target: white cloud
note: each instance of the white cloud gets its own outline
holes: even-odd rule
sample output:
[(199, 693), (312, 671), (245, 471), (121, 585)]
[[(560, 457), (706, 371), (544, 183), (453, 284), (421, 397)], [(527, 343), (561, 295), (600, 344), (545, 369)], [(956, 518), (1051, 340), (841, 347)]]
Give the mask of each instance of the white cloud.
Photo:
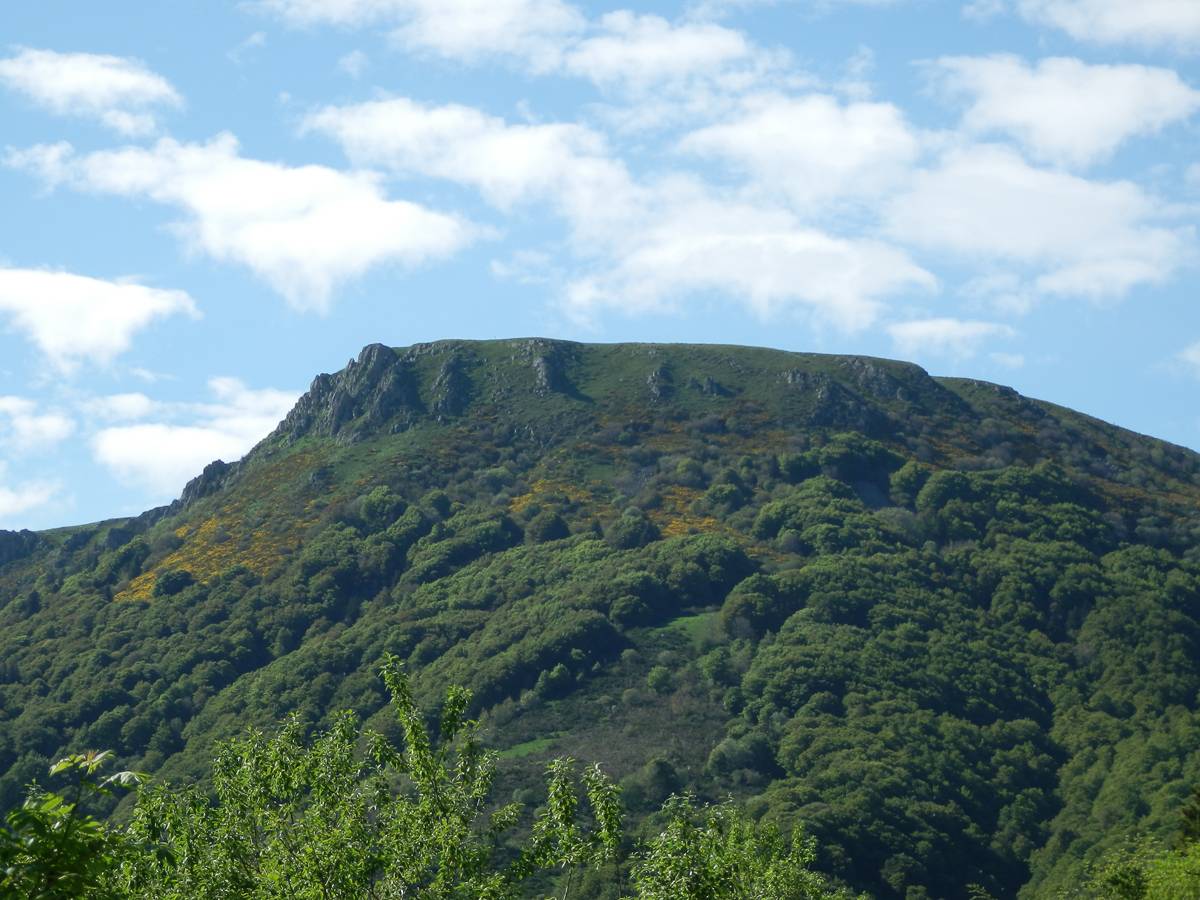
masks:
[(1078, 40), (1104, 44), (1133, 44), (1187, 48), (1200, 45), (1200, 5), (1193, 0), (1019, 0), (1018, 8), (1025, 18), (1062, 29)]
[(159, 410), (160, 404), (141, 392), (130, 392), (93, 398), (86, 402), (85, 407), (88, 412), (95, 416), (108, 421), (129, 421), (143, 419)]
[(428, 107), (402, 97), (342, 107), (327, 107), (307, 117), (304, 128), (333, 136), (355, 164), (385, 167), (399, 174), (432, 176), (471, 186), (480, 191), (489, 202), (503, 209), (520, 202), (551, 199), (560, 204), (584, 203), (588, 197), (609, 203), (630, 191), (630, 179), (622, 164), (611, 158), (604, 138), (590, 129), (574, 124), (513, 125), (469, 107), (454, 105)]
[(276, 13), (293, 25), (304, 26), (327, 24), (342, 26), (356, 26), (377, 23), (404, 14), (413, 5), (405, 0), (261, 0), (259, 6), (263, 9)]
[(931, 66), (940, 83), (950, 94), (970, 99), (962, 125), (973, 134), (999, 132), (1011, 135), (1039, 159), (1069, 165), (1084, 166), (1107, 157), (1122, 143), (1135, 135), (1153, 133), (1174, 122), (1184, 120), (1200, 108), (1200, 92), (1191, 89), (1173, 70), (1137, 65), (1089, 65), (1075, 58), (1048, 58), (1031, 67), (1011, 54), (985, 57), (943, 57)]
[(474, 62), (493, 56), (514, 56), (528, 61), (535, 69), (547, 69), (559, 64), (564, 43), (584, 28), (587, 20), (577, 8), (559, 0), (261, 0), (259, 6), (298, 26), (329, 25), (348, 26), (379, 25), (395, 27), (394, 38), (408, 48), (432, 52), (456, 60)]
[(808, 212), (834, 199), (875, 197), (898, 182), (916, 160), (920, 142), (899, 109), (890, 104), (862, 102), (843, 104), (828, 95), (813, 94), (797, 98), (775, 95), (747, 98), (735, 118), (691, 132), (682, 139), (681, 148), (691, 153), (725, 159), (756, 177), (771, 195), (783, 191), (795, 207)]
[[(802, 224), (794, 215), (772, 203), (725, 199), (699, 181), (676, 176), (649, 183), (637, 182), (595, 131), (571, 124), (514, 125), (462, 106), (425, 107), (402, 98), (320, 110), (306, 120), (306, 128), (333, 135), (357, 163), (385, 166), (398, 173), (429, 175), (471, 186), (502, 210), (518, 203), (546, 202), (565, 220), (576, 261), (588, 274), (568, 279), (565, 302), (570, 315), (584, 321), (605, 308), (634, 313), (673, 307), (689, 295), (719, 292), (732, 294), (762, 317), (800, 308), (845, 328), (859, 328), (873, 320), (883, 299), (891, 293), (933, 287), (936, 280), (899, 251), (876, 241), (839, 239)], [(519, 267), (519, 278), (536, 281), (526, 258)], [(497, 272), (512, 274), (502, 263)]]
[(14, 518), (32, 510), (45, 506), (59, 494), (61, 486), (58, 482), (39, 480), (18, 484), (8, 483), (7, 468), (4, 462), (0, 460), (0, 527), (21, 527)]
[(960, 287), (958, 293), (976, 306), (982, 306), (995, 311), (1011, 315), (1025, 315), (1036, 305), (1038, 298), (1036, 289), (1029, 281), (1010, 271), (991, 271), (971, 278)]
[(789, 51), (780, 48), (766, 49), (755, 45), (741, 32), (704, 21), (671, 22), (663, 17), (622, 11), (607, 14), (594, 22), (588, 36), (565, 51), (561, 71), (589, 80), (607, 94), (617, 96), (616, 102), (592, 108), (596, 117), (618, 131), (628, 133), (663, 131), (710, 121), (736, 114), (740, 97), (770, 90), (799, 90), (812, 84), (812, 78), (799, 72)]
[(405, 21), (395, 33), (395, 37), (405, 46), (428, 50), (453, 59), (471, 61), (496, 54), (516, 56), (525, 59), (536, 70), (548, 69), (558, 63), (563, 43), (584, 27), (584, 17), (576, 8), (558, 0), (410, 0)]
[(369, 59), (363, 51), (357, 49), (347, 53), (340, 57), (337, 63), (337, 68), (354, 79), (359, 78), (369, 65)]
[(992, 338), (1012, 338), (1016, 333), (1011, 327), (999, 323), (951, 318), (931, 318), (890, 324), (887, 329), (899, 351), (907, 356), (917, 356), (928, 354), (964, 359), (976, 354), (981, 343)]
[(185, 292), (157, 289), (130, 282), (109, 281), (58, 271), (0, 268), (0, 316), (7, 317), (11, 328), (23, 334), (62, 372), (71, 372), (82, 362), (107, 363), (130, 347), (135, 334), (159, 319), (178, 314), (198, 317), (195, 302)]
[(3, 161), (5, 166), (37, 174), (49, 187), (55, 187), (71, 178), (71, 167), (74, 162), (74, 148), (69, 142), (61, 141), (51, 144), (39, 144), (23, 149), (7, 148)]
[(97, 432), (91, 441), (95, 459), (124, 481), (147, 489), (166, 499), (177, 493), (189, 479), (200, 473), (205, 465), (216, 459), (232, 461), (240, 458), (275, 427), (296, 401), (299, 393), (272, 389), (251, 390), (236, 378), (212, 378), (208, 384), (214, 402), (198, 404), (161, 404), (158, 408), (165, 421), (106, 427)]
[[(387, 199), (375, 175), (364, 172), (344, 172), (318, 165), (290, 166), (243, 157), (233, 135), (223, 134), (202, 145), (163, 139), (150, 148), (128, 147), (71, 158), (58, 147), (10, 154), (10, 164), (37, 171), (51, 184), (61, 180), (79, 189), (129, 196), (143, 196), (183, 210), (187, 217), (176, 228), (191, 247), (221, 261), (233, 261), (247, 266), (297, 308), (326, 310), (336, 286), (384, 262), (412, 266), (452, 254), (475, 237), (472, 228), (459, 218), (436, 212), (414, 203)], [(39, 168), (39, 155), (52, 163)]]
[(654, 83), (683, 81), (699, 73), (715, 73), (733, 64), (746, 61), (755, 53), (752, 46), (742, 33), (715, 24), (699, 22), (673, 25), (664, 18), (653, 15), (638, 15), (625, 9), (604, 15), (597, 24), (598, 33), (579, 42), (567, 52), (564, 63), (567, 72), (586, 78), (602, 86), (642, 89)]
[(0, 81), (8, 87), (25, 95), (39, 105), (58, 115), (77, 115), (97, 120), (125, 135), (142, 135), (154, 132), (158, 126), (156, 110), (163, 107), (180, 107), (183, 100), (168, 81), (135, 59), (85, 53), (61, 53), (24, 47), (14, 56), (0, 60)]
[(1197, 341), (1181, 351), (1177, 356), (1178, 360), (1191, 370), (1198, 377), (1200, 377), (1200, 341)]
[(258, 6), (297, 26), (331, 25), (349, 27), (372, 25), (395, 28), (391, 37), (403, 47), (473, 64), (497, 56), (514, 60), (536, 73), (562, 72), (587, 79), (603, 88), (643, 92), (652, 86), (670, 85), (692, 105), (702, 83), (742, 91), (769, 72), (777, 73), (788, 54), (757, 49), (742, 33), (713, 23), (695, 20), (673, 23), (660, 16), (618, 9), (591, 21), (579, 7), (559, 0), (259, 0)]
[(845, 75), (836, 85), (837, 92), (855, 101), (865, 101), (870, 99), (873, 93), (873, 89), (870, 79), (875, 69), (875, 53), (869, 46), (861, 45), (847, 60), (844, 67)]
[(830, 13), (839, 7), (854, 6), (868, 6), (883, 7), (905, 2), (907, 0), (699, 0), (691, 4), (692, 14), (698, 17), (720, 17), (737, 11), (760, 6), (797, 5), (805, 7), (808, 12), (818, 14)]
[(253, 51), (266, 46), (267, 42), (267, 35), (260, 30), (251, 34), (227, 53), (227, 57), (236, 65), (242, 65), (245, 61), (247, 56)]
[(146, 383), (155, 383), (159, 381), (172, 379), (176, 376), (166, 373), (158, 372), (142, 367), (132, 367), (128, 370), (130, 375)]
[(518, 250), (505, 260), (493, 259), (489, 266), (491, 273), (498, 279), (509, 280), (526, 285), (546, 285), (552, 280), (551, 274), (562, 276), (556, 271), (553, 257), (547, 252), (535, 250)]
[(1018, 369), (1024, 367), (1026, 359), (1023, 354), (1002, 352), (993, 352), (989, 354), (989, 358), (998, 365), (1011, 369)]
[(1131, 182), (1099, 182), (1033, 167), (1009, 150), (992, 146), (973, 146), (949, 152), (939, 168), (915, 175), (910, 189), (890, 202), (885, 210), (886, 230), (897, 240), (929, 249), (945, 251), (971, 259), (1023, 264), (1036, 269), (1033, 285), (1039, 293), (1083, 296), (1095, 299), (1119, 298), (1137, 285), (1163, 282), (1191, 256), (1192, 232), (1156, 223), (1167, 214), (1163, 206)]
[(964, 5), (962, 12), (963, 18), (979, 22), (985, 22), (1002, 14), (1007, 10), (1007, 0), (972, 0)]
[(75, 422), (70, 418), (58, 412), (40, 413), (35, 402), (26, 398), (14, 396), (0, 396), (0, 439), (8, 447), (22, 453), (52, 447), (64, 440), (74, 432)]
[(670, 309), (690, 294), (718, 293), (730, 294), (762, 318), (804, 310), (847, 331), (867, 326), (878, 315), (883, 299), (894, 293), (935, 288), (936, 280), (899, 250), (876, 241), (837, 238), (805, 226), (788, 212), (714, 197), (701, 186), (678, 180), (657, 187), (649, 217), (624, 231), (610, 235), (609, 261), (599, 274), (578, 279), (567, 288), (568, 312), (585, 321), (596, 311), (609, 307), (630, 313)]

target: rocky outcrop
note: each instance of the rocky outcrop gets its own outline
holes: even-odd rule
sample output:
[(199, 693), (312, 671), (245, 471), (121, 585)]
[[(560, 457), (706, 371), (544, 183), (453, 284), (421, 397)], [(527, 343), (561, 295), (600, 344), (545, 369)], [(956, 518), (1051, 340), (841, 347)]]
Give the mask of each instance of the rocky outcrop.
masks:
[(844, 380), (864, 398), (889, 403), (897, 401), (912, 409), (918, 409), (926, 414), (937, 413), (951, 415), (970, 414), (969, 406), (916, 364), (868, 357), (843, 357), (838, 360), (838, 369)]
[(227, 463), (221, 460), (215, 460), (207, 465), (199, 476), (194, 478), (186, 484), (177, 503), (180, 508), (186, 508), (202, 498), (218, 492), (233, 480), (241, 469), (241, 462)]
[[(913, 400), (911, 386), (913, 380), (931, 380), (926, 372), (918, 366), (911, 364), (890, 363), (886, 366), (879, 361), (863, 357), (851, 357), (839, 361), (839, 366), (847, 379), (866, 395), (885, 400), (893, 399), (906, 400)], [(900, 378), (891, 370), (901, 367), (905, 370)]]
[(807, 408), (807, 413), (802, 424), (808, 426), (857, 430), (873, 436), (887, 429), (888, 416), (823, 372), (812, 372), (801, 369), (788, 369), (781, 374), (780, 380), (791, 389), (801, 394)]
[(271, 437), (293, 440), (305, 435), (328, 436), (351, 442), (366, 432), (377, 430), (395, 418), (407, 424), (422, 411), (416, 375), (411, 370), (411, 366), (392, 349), (382, 344), (370, 344), (338, 374), (320, 374)]
[(431, 409), (439, 421), (462, 414), (470, 400), (472, 388), (472, 382), (466, 373), (463, 358), (458, 355), (452, 355), (442, 366), (433, 384)]
[(655, 402), (660, 402), (669, 399), (674, 393), (674, 380), (672, 372), (665, 364), (661, 364), (648, 375), (646, 381), (651, 399)]
[(733, 395), (733, 392), (717, 381), (710, 376), (704, 376), (703, 379), (694, 378), (688, 379), (688, 387), (705, 395), (716, 397), (728, 397)]

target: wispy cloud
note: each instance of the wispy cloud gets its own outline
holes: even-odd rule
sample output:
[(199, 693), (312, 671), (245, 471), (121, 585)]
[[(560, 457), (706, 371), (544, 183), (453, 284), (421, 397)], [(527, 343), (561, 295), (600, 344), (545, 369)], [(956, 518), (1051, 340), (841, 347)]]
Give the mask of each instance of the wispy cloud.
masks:
[(985, 341), (994, 338), (1011, 338), (1016, 336), (1015, 330), (1004, 324), (992, 322), (941, 317), (901, 322), (889, 325), (887, 329), (899, 351), (910, 356), (920, 356), (928, 354), (962, 360), (974, 356)]
[(0, 527), (18, 527), (18, 517), (24, 518), (25, 514), (45, 507), (62, 494), (62, 482), (51, 480), (33, 480), (14, 482), (10, 477), (5, 463), (0, 460)]
[(158, 110), (182, 106), (182, 97), (168, 81), (135, 59), (86, 53), (61, 53), (44, 49), (22, 48), (13, 56), (0, 60), (0, 82), (56, 114), (92, 118), (125, 135), (133, 136), (154, 133), (158, 128)]
[(1178, 353), (1176, 359), (1184, 366), (1195, 376), (1200, 377), (1200, 341), (1196, 341)]
[(26, 397), (0, 395), (0, 444), (18, 453), (49, 449), (63, 441), (75, 431), (75, 420), (60, 412), (40, 410), (37, 402)]
[(1200, 46), (1200, 5), (1190, 0), (1042, 0), (1016, 0), (1020, 14), (1031, 21), (1057, 27), (1076, 39), (1101, 44), (1124, 44), (1189, 49)]

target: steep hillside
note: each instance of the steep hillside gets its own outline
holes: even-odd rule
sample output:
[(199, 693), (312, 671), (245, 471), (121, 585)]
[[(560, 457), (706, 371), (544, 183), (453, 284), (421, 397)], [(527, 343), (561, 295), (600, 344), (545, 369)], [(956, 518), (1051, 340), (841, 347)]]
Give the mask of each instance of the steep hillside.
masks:
[(126, 764), (170, 778), (204, 778), (212, 742), (297, 709), (313, 724), (348, 706), (392, 730), (375, 670), (385, 651), (405, 657), (419, 695), (431, 703), (451, 682), (471, 686), (491, 744), (503, 749), (505, 790), (524, 798), (547, 757), (566, 754), (603, 763), (635, 809), (649, 810), (677, 788), (744, 798), (754, 814), (805, 827), (820, 841), (824, 870), (879, 897), (965, 897), (973, 883), (999, 896), (1046, 896), (1075, 882), (1083, 861), (1141, 830), (1169, 838), (1200, 770), (1200, 456), (984, 382), (932, 378), (914, 364), (711, 345), (585, 345), (536, 339), (367, 348), (339, 374), (321, 375), (278, 428), (241, 462), (210, 464), (173, 505), (132, 519), (40, 533), (0, 534), (0, 809), (64, 749), (112, 747)]

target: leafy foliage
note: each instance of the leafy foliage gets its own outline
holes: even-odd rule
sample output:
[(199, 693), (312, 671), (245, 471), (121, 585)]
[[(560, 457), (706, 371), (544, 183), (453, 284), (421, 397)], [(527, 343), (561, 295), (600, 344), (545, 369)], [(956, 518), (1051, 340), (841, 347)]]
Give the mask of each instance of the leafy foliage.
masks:
[[(560, 872), (561, 897), (566, 900), (578, 874), (617, 860), (624, 839), (618, 790), (596, 765), (585, 770), (581, 779), (590, 815), (583, 818), (572, 760), (559, 758), (548, 765), (547, 798), (521, 847), (504, 846), (501, 838), (517, 824), (523, 811), (518, 803), (488, 809), (497, 757), (475, 741), (476, 723), (464, 718), (470, 697), (462, 688), (451, 688), (441, 709), (439, 742), (432, 741), (399, 661), (391, 656), (381, 671), (404, 737), (401, 749), (345, 713), (311, 743), (304, 740), (294, 716), (274, 736), (255, 731), (222, 747), (213, 767), (214, 799), (197, 790), (160, 785), (140, 792), (131, 822), (124, 828), (109, 827), (77, 810), (82, 794), (138, 780), (126, 771), (97, 782), (91, 776), (107, 760), (106, 752), (67, 757), (50, 770), (76, 772), (74, 800), (34, 790), (22, 808), (10, 814), (3, 844), (4, 890), (28, 898), (252, 898), (457, 898), (481, 900), (519, 897), (522, 884), (541, 871)], [(788, 847), (774, 828), (758, 829), (725, 806), (708, 811), (703, 827), (694, 826), (691, 800), (674, 796), (663, 809), (664, 830), (647, 843), (629, 877), (634, 897), (715, 900), (722, 898), (842, 898), (808, 867), (813, 855), (807, 845)]]
[(647, 843), (632, 871), (637, 897), (646, 900), (673, 900), (684, 897), (705, 900), (733, 897), (752, 897), (764, 900), (811, 900), (840, 897), (849, 900), (849, 893), (831, 890), (824, 878), (809, 869), (815, 855), (812, 844), (795, 837), (788, 843), (773, 826), (761, 827), (743, 817), (730, 803), (696, 810), (690, 796), (673, 796), (662, 810), (667, 826)]
[(213, 765), (213, 802), (202, 791), (161, 786), (142, 793), (126, 835), (138, 843), (160, 845), (165, 853), (128, 855), (115, 877), (117, 894), (124, 897), (181, 898), (234, 896), (252, 898), (406, 897), (514, 897), (522, 881), (543, 868), (577, 866), (612, 856), (620, 838), (620, 814), (612, 784), (594, 767), (582, 779), (597, 824), (593, 831), (578, 823), (578, 800), (570, 763), (558, 760), (550, 770), (548, 806), (534, 826), (529, 846), (509, 865), (502, 862), (500, 837), (516, 823), (520, 809), (511, 804), (488, 811), (497, 756), (481, 748), (475, 737), (476, 723), (465, 718), (470, 695), (459, 687), (449, 691), (440, 714), (440, 741), (433, 743), (398, 660), (389, 657), (382, 671), (403, 736), (402, 750), (371, 729), (362, 732), (354, 714), (346, 713), (309, 745), (303, 738), (301, 722), (294, 717), (272, 737), (256, 730), (223, 746)]
[(32, 787), (22, 806), (9, 812), (0, 833), (0, 894), (32, 900), (70, 900), (84, 896), (102, 900), (118, 896), (107, 883), (111, 872), (131, 846), (123, 835), (110, 831), (105, 825), (83, 810), (81, 804), (91, 796), (108, 794), (114, 785), (128, 787), (139, 782), (142, 777), (132, 772), (120, 772), (97, 780), (96, 773), (109, 759), (110, 753), (93, 751), (66, 757), (49, 768), (49, 776), (70, 775), (74, 781), (66, 796)]

